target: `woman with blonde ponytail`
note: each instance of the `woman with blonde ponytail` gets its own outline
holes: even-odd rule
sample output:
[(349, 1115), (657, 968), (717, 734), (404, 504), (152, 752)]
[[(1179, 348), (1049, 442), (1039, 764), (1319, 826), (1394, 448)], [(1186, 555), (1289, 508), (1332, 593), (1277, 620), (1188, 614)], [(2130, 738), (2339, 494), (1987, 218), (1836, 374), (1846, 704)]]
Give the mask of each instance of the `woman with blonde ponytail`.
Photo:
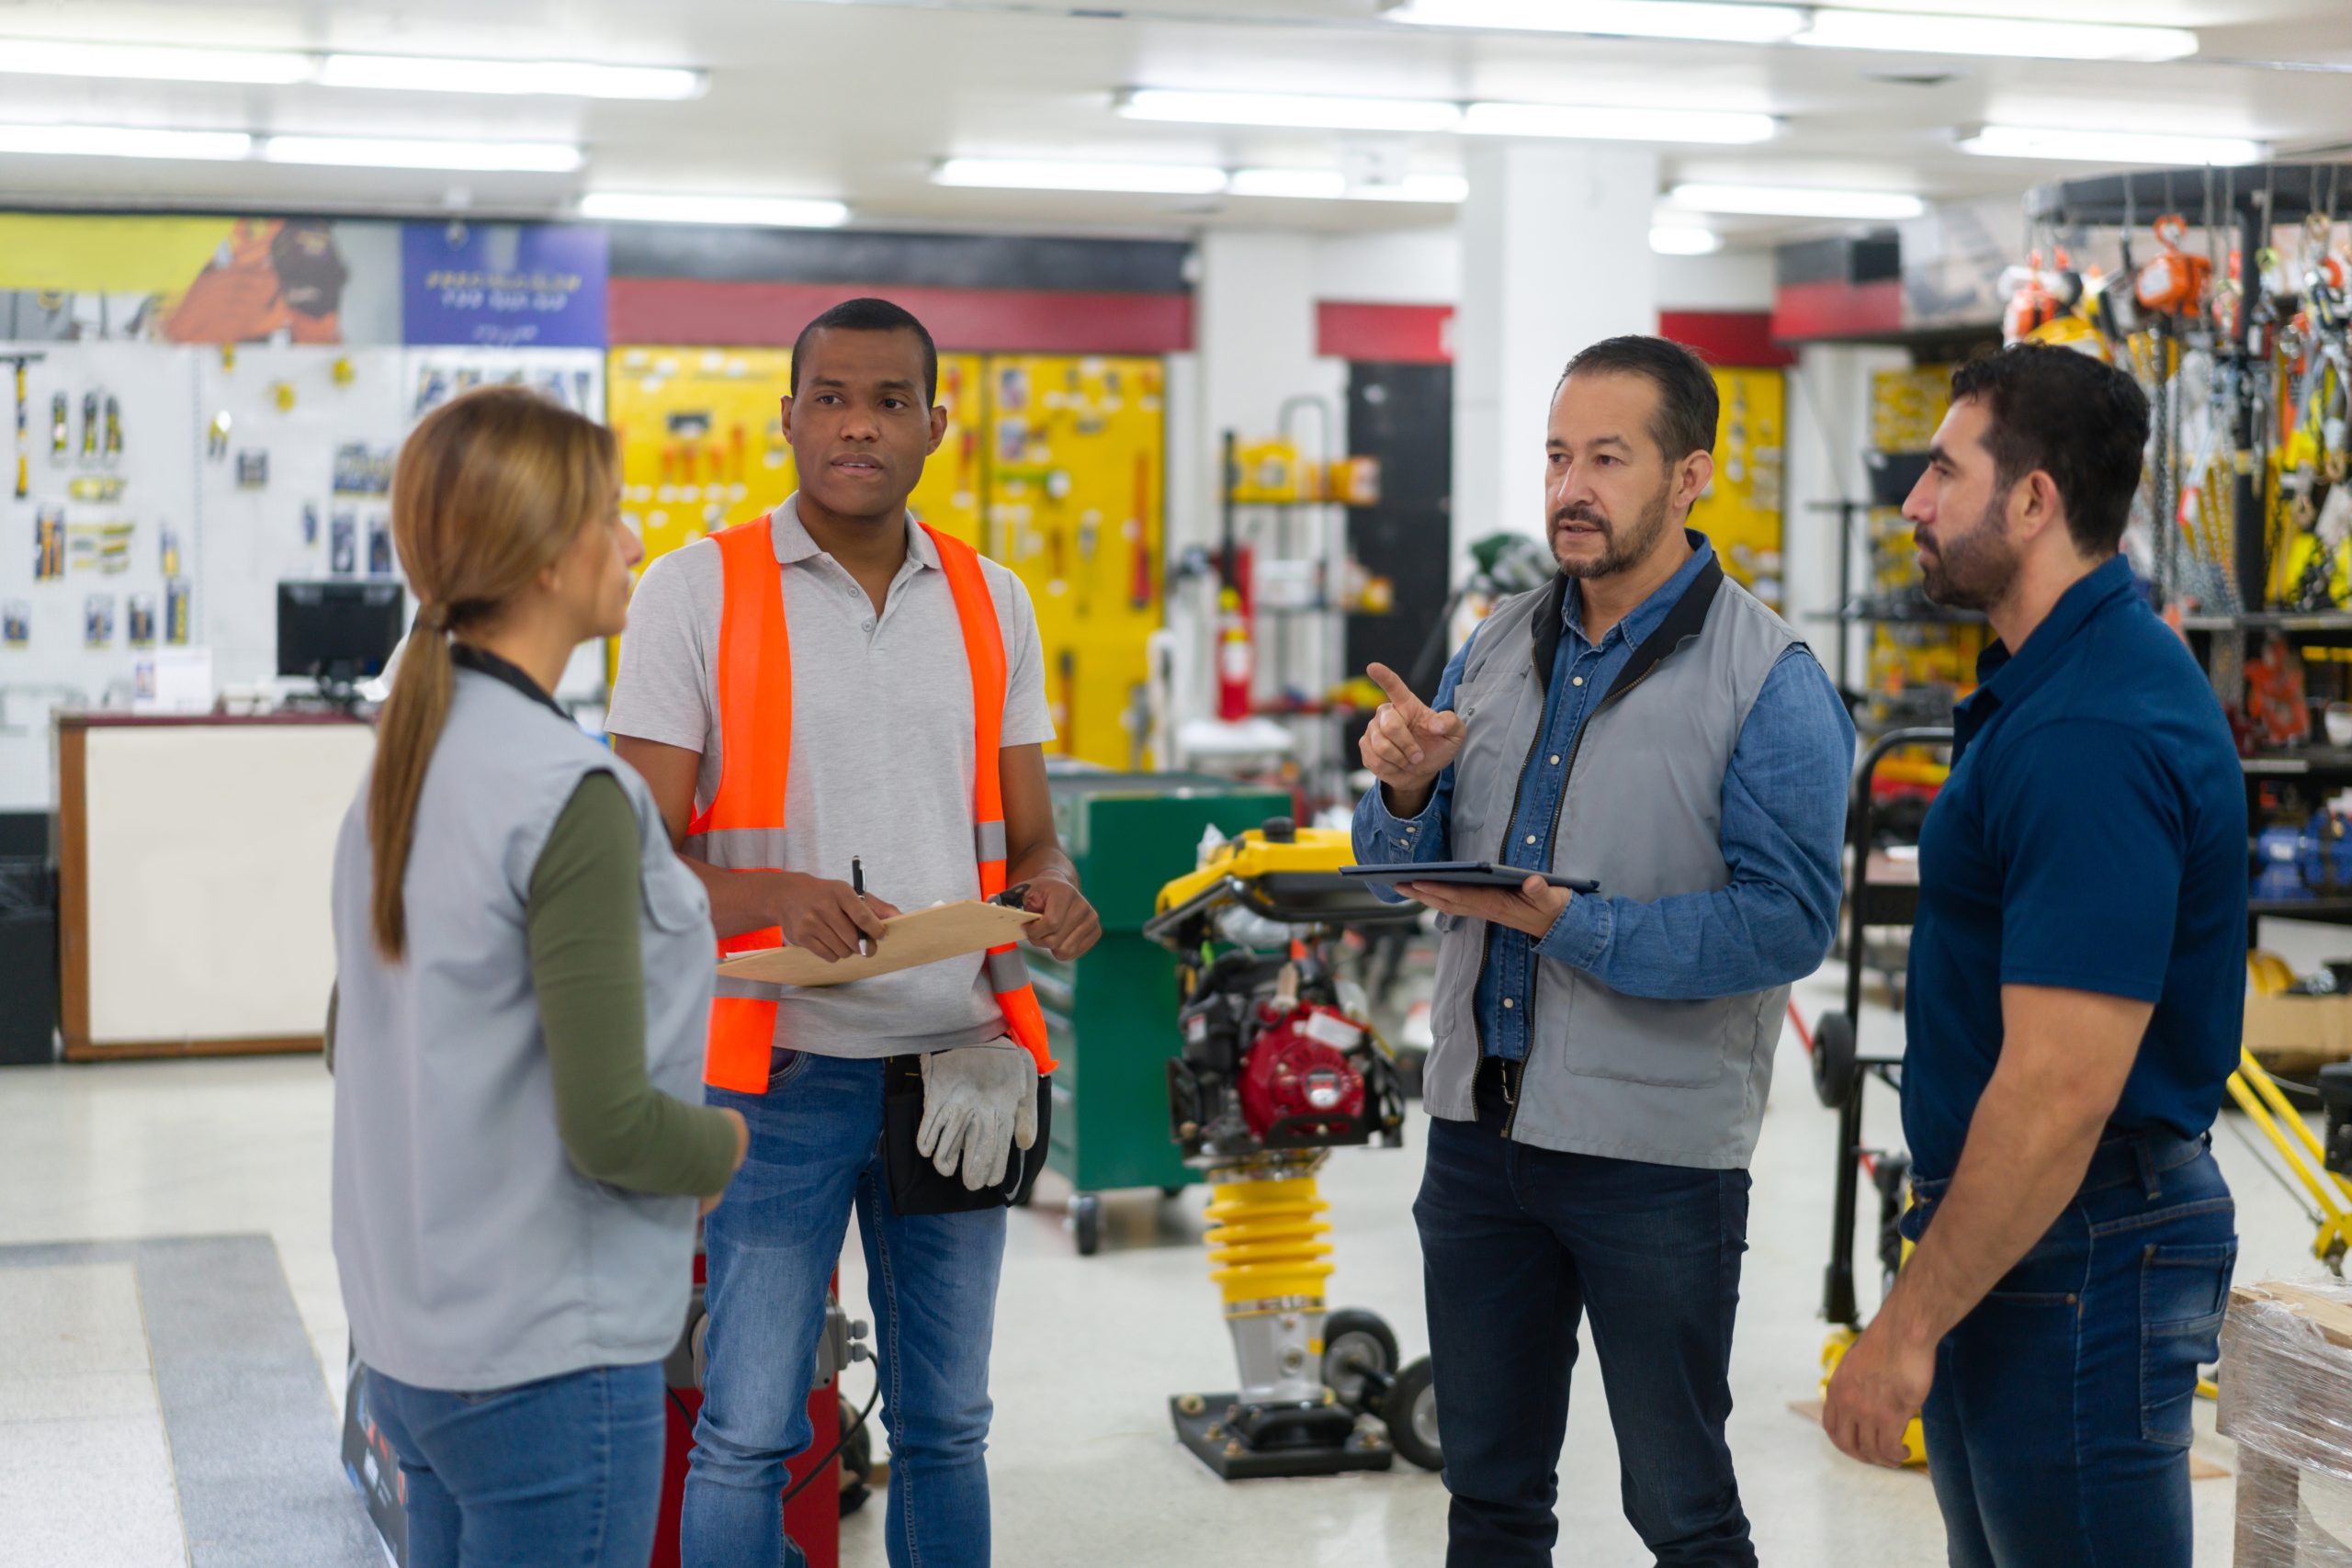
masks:
[(621, 519), (611, 433), (522, 388), (469, 392), (425, 418), (400, 454), (392, 497), (394, 537), (420, 609), (379, 721), (376, 763), (339, 839), (333, 897), (339, 969), (335, 1020), (334, 1247), (369, 1412), (401, 1461), (412, 1568), (561, 1562), (593, 1568), (643, 1568), (654, 1539), (665, 1426), (661, 1364), (686, 1315), (696, 1201), (707, 1213), (741, 1162), (748, 1138), (741, 1116), (697, 1104), (715, 942), (702, 884), (681, 865), (643, 780), (575, 725), (549, 695), (578, 645), (622, 631), (639, 547)]

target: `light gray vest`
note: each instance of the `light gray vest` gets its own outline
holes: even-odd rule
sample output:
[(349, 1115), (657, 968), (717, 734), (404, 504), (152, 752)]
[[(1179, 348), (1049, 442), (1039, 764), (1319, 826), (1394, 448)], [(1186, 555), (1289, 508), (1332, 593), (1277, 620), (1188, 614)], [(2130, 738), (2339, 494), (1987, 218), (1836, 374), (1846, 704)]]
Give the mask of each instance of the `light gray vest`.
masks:
[[(1644, 673), (1641, 651), (1582, 726), (1554, 841), (1553, 872), (1600, 882), (1603, 895), (1645, 901), (1724, 887), (1732, 878), (1719, 844), (1722, 785), (1746, 717), (1777, 660), (1799, 638), (1778, 616), (1726, 578), (1692, 631), (1668, 618), (1663, 657)], [(1695, 1001), (1647, 999), (1623, 995), (1563, 962), (1537, 958), (1530, 1049), (1510, 1134), (1515, 1141), (1555, 1150), (1690, 1168), (1745, 1168), (1756, 1144), (1788, 988)], [(1454, 700), (1467, 733), (1456, 763), (1447, 843), (1456, 858), (1515, 862), (1508, 838), (1521, 776), (1542, 731), (1563, 588), (1555, 584), (1504, 601), (1478, 629)], [(1487, 922), (1442, 917), (1435, 990), (1434, 1048), (1424, 1072), (1424, 1103), (1440, 1118), (1476, 1120), (1475, 1078), (1482, 1050), (1475, 998), (1487, 944)]]
[(524, 913), (533, 870), (554, 824), (584, 776), (610, 772), (628, 793), (639, 821), (648, 1068), (655, 1089), (696, 1102), (716, 953), (705, 891), (674, 854), (650, 791), (636, 773), (560, 716), (491, 676), (458, 670), (449, 715), (426, 773), (405, 881), (408, 956), (397, 966), (382, 962), (369, 935), (372, 882), (364, 784), (339, 839), (333, 896), (339, 969), (334, 1167), (334, 1245), (356, 1350), (365, 1363), (411, 1385), (463, 1392), (500, 1388), (587, 1368), (658, 1360), (672, 1348), (685, 1320), (696, 1201), (627, 1192), (589, 1180), (571, 1165), (561, 1144), (526, 947)]

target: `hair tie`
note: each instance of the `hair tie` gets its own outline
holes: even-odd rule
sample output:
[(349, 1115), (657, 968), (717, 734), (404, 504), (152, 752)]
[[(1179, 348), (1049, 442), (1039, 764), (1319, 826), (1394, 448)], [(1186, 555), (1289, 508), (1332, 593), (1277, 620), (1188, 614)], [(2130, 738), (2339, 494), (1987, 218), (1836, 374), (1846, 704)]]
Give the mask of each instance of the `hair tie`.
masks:
[(421, 607), (418, 617), (419, 624), (434, 633), (447, 633), (450, 624), (450, 618), (447, 607), (436, 604)]

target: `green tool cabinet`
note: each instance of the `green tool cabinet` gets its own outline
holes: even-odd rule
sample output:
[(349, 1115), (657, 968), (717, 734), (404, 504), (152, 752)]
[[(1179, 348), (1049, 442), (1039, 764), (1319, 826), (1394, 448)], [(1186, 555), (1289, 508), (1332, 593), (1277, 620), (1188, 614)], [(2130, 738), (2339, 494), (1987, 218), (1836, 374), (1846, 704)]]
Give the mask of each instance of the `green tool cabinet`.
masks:
[(1103, 936), (1095, 948), (1074, 964), (1061, 964), (1035, 948), (1026, 953), (1056, 1062), (1048, 1166), (1071, 1182), (1070, 1213), (1080, 1254), (1091, 1256), (1100, 1242), (1100, 1191), (1154, 1187), (1171, 1196), (1193, 1180), (1170, 1135), (1166, 1062), (1179, 1048), (1174, 955), (1141, 934), (1163, 885), (1195, 869), (1201, 839), (1211, 826), (1232, 837), (1293, 810), (1288, 794), (1201, 774), (1057, 772), (1050, 782), (1057, 831), (1102, 922)]

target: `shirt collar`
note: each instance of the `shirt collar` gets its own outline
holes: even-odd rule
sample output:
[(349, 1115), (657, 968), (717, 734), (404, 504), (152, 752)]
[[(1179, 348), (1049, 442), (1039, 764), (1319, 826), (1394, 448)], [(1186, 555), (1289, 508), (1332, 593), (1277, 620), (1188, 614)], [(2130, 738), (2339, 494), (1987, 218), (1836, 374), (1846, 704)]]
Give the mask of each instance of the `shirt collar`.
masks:
[[(771, 530), (775, 558), (781, 565), (789, 566), (825, 554), (798, 517), (797, 491), (771, 513)], [(944, 570), (935, 545), (927, 530), (919, 525), (911, 511), (905, 515), (910, 559), (920, 568)]]
[(2007, 702), (2032, 684), (2075, 635), (2099, 614), (2133, 595), (2134, 581), (2128, 558), (2118, 554), (2088, 573), (2067, 590), (2028, 637), (2022, 649), (2013, 652), (2001, 641), (1991, 642), (1980, 655), (1977, 668), (1981, 693), (1990, 693), (1990, 706)]
[[(1611, 633), (1622, 633), (1628, 645), (1638, 646), (1662, 623), (1713, 557), (1711, 540), (1698, 530), (1684, 529), (1693, 553), (1673, 576), (1619, 622)], [(1564, 627), (1581, 640), (1585, 637), (1581, 622), (1581, 593), (1573, 581), (1562, 595)]]

